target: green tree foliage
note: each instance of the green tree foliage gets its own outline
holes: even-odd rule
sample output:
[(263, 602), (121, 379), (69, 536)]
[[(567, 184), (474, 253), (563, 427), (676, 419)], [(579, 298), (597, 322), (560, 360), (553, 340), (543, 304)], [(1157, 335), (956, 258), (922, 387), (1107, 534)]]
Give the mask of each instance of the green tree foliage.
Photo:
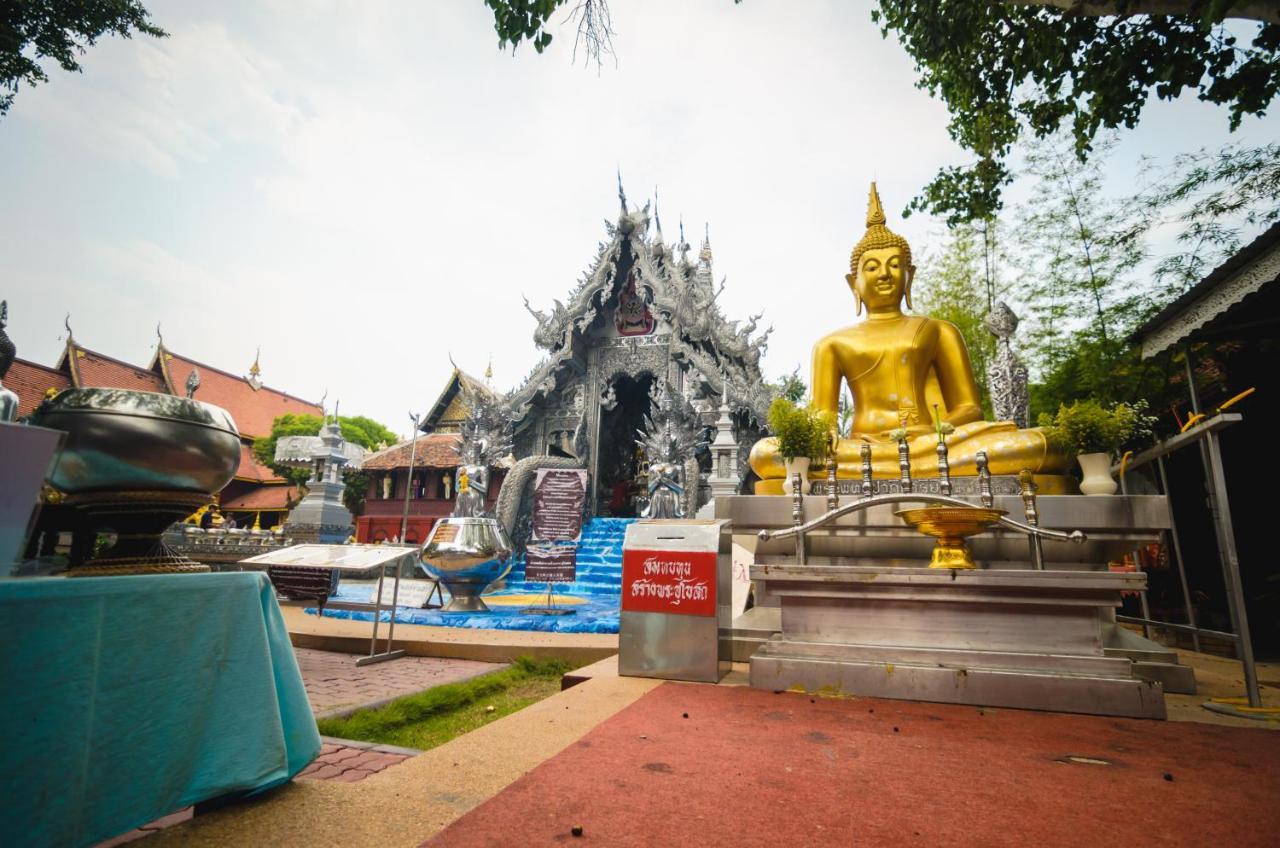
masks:
[(800, 366), (797, 365), (791, 373), (784, 375), (771, 385), (775, 395), (788, 400), (793, 404), (801, 403), (806, 397), (808, 389), (806, 384), (800, 375)]
[[(1126, 203), (1104, 200), (1100, 173), (1112, 140), (1105, 138), (1088, 164), (1074, 157), (1069, 138), (1035, 143), (1028, 157), (1034, 203), (1019, 211), (1017, 258), (1023, 274), (1017, 293), (1026, 322), (1020, 335), (1032, 373), (1031, 404), (1033, 418), (1080, 399), (1093, 398), (1110, 404), (1147, 398), (1153, 410), (1163, 411), (1186, 401), (1180, 354), (1143, 360), (1128, 336), (1157, 310), (1197, 282), (1240, 247), (1244, 226), (1265, 226), (1280, 221), (1280, 143), (1251, 148), (1232, 146), (1180, 156), (1163, 168), (1147, 167), (1147, 187)], [(1198, 351), (1198, 383), (1211, 384), (1225, 350), (1220, 343)], [(1157, 227), (1178, 233), (1174, 252), (1144, 261)]]
[(21, 84), (35, 85), (49, 80), (40, 62), (46, 59), (53, 60), (66, 71), (80, 72), (79, 57), (103, 35), (117, 35), (129, 39), (134, 31), (155, 37), (166, 37), (167, 33), (150, 23), (149, 14), (139, 0), (8, 0), (0, 5), (0, 87), (8, 91), (0, 94), (0, 116), (7, 113)]
[(1113, 456), (1125, 444), (1152, 437), (1155, 418), (1146, 414), (1147, 406), (1143, 399), (1132, 403), (1117, 403), (1109, 408), (1095, 400), (1083, 400), (1060, 406), (1056, 414), (1040, 414), (1038, 424), (1047, 430), (1051, 439), (1059, 444), (1069, 454), (1105, 453)]
[(1024, 277), (1020, 291), (1027, 304), (1032, 324), (1027, 337), (1043, 370), (1053, 370), (1084, 345), (1105, 356), (1118, 355), (1130, 330), (1150, 313), (1155, 304), (1154, 291), (1138, 284), (1133, 273), (1144, 258), (1141, 243), (1126, 239), (1133, 226), (1134, 209), (1104, 196), (1102, 169), (1113, 140), (1100, 142), (1097, 154), (1085, 163), (1072, 155), (1069, 139), (1059, 137), (1038, 142), (1027, 151), (1027, 175), (1033, 180), (1032, 193), (1035, 199), (1020, 212), (1017, 234), (1020, 255), (1034, 271)]
[(524, 41), (529, 41), (537, 53), (541, 53), (552, 41), (552, 35), (544, 29), (551, 15), (565, 0), (485, 0), (486, 5), (493, 10), (495, 30), (498, 34), (500, 50), (510, 44), (513, 51)]
[[(997, 295), (994, 276), (989, 290), (987, 283), (987, 264), (983, 233), (973, 225), (963, 224), (952, 229), (940, 251), (927, 256), (912, 289), (914, 311), (956, 324), (965, 340), (985, 407), (990, 411), (987, 390), (988, 367), (996, 351), (995, 338), (982, 323)], [(988, 232), (995, 230), (993, 220), (981, 228)]]
[(1130, 240), (1145, 236), (1154, 227), (1172, 225), (1177, 229), (1177, 250), (1159, 259), (1153, 271), (1156, 280), (1169, 286), (1175, 295), (1185, 291), (1241, 247), (1241, 226), (1266, 227), (1280, 221), (1280, 142), (1254, 147), (1231, 145), (1215, 151), (1201, 150), (1176, 157), (1170, 167), (1158, 171), (1150, 186), (1137, 197), (1144, 214), (1129, 236)]
[(825, 458), (828, 446), (828, 435), (836, 424), (834, 414), (812, 411), (784, 397), (778, 397), (771, 404), (768, 414), (769, 429), (777, 438), (779, 455), (787, 461), (800, 457), (808, 457), (818, 463)]
[[(1280, 89), (1280, 4), (1266, 0), (1115, 0), (1108, 2), (980, 2), (976, 0), (881, 0), (872, 15), (886, 37), (895, 33), (921, 73), (918, 86), (945, 101), (952, 117), (948, 129), (953, 139), (978, 158), (969, 165), (943, 169), (909, 207), (947, 217), (950, 224), (993, 216), (1001, 207), (1001, 190), (1012, 178), (1006, 159), (1027, 130), (1039, 139), (1069, 130), (1075, 156), (1085, 160), (1103, 128), (1134, 127), (1150, 95), (1170, 101), (1191, 88), (1201, 100), (1227, 107), (1232, 130), (1247, 115), (1261, 115)], [(1226, 18), (1250, 18), (1228, 29), (1221, 24)], [(1243, 39), (1234, 32), (1249, 30)]]
[[(255, 439), (252, 450), (258, 461), (295, 485), (304, 486), (310, 476), (310, 469), (277, 464), (274, 459), (277, 441), (285, 436), (317, 436), (324, 422), (321, 417), (307, 414), (287, 414), (274, 419), (270, 435)], [(339, 416), (339, 422), (343, 438), (368, 450), (376, 450), (396, 442), (396, 434), (374, 420), (361, 416)], [(348, 509), (357, 515), (362, 513), (369, 480), (367, 475), (354, 471), (346, 473), (343, 500)]]

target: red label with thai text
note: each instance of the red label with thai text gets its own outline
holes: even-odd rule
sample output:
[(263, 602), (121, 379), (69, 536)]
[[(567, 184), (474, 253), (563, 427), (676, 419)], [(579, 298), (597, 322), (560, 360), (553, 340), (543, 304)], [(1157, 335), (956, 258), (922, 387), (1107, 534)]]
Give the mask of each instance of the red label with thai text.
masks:
[(621, 609), (625, 611), (678, 614), (709, 617), (716, 616), (716, 581), (717, 553), (713, 551), (677, 551), (625, 550), (623, 557)]

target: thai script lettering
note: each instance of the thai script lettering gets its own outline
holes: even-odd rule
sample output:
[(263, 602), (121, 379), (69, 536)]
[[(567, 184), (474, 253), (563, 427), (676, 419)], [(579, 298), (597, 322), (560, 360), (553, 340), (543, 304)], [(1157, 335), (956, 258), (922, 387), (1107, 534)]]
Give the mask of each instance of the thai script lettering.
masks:
[(689, 578), (692, 574), (693, 565), (689, 562), (683, 561), (662, 560), (657, 557), (649, 557), (644, 561), (643, 572), (646, 576), (672, 576), (683, 579)]
[(657, 582), (646, 579), (635, 580), (631, 585), (631, 596), (638, 598), (652, 598), (666, 601), (672, 606), (679, 606), (683, 600), (698, 601), (706, 601), (709, 597), (709, 586), (706, 580), (692, 581), (681, 578), (676, 583)]

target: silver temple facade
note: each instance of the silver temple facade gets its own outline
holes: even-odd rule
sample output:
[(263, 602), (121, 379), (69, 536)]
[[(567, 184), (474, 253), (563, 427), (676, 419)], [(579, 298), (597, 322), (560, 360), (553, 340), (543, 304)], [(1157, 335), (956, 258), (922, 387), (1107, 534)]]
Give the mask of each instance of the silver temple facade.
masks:
[[(598, 512), (617, 511), (620, 486), (633, 495), (646, 470), (636, 454), (636, 440), (659, 388), (681, 396), (693, 405), (710, 435), (726, 397), (740, 459), (736, 475), (739, 482), (746, 477), (745, 459), (752, 444), (763, 435), (771, 395), (760, 368), (770, 330), (755, 334), (761, 315), (742, 323), (726, 318), (717, 300), (725, 282), (715, 283), (709, 237), (705, 237), (694, 260), (682, 229), (675, 245), (666, 245), (656, 207), (630, 208), (619, 184), (620, 209), (616, 222), (605, 222), (606, 235), (591, 266), (563, 303), (557, 299), (548, 313), (525, 304), (537, 321), (534, 343), (547, 354), (507, 399), (514, 425), (514, 453), (517, 459), (542, 455), (575, 457), (590, 471), (592, 508)], [(710, 454), (704, 449), (689, 461), (687, 515), (709, 499)]]

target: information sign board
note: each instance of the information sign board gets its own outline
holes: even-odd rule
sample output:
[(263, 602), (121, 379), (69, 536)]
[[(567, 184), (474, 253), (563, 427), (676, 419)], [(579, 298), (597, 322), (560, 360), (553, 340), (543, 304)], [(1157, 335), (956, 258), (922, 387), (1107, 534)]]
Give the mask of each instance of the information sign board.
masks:
[(527, 547), (526, 556), (525, 581), (536, 583), (573, 583), (576, 579), (576, 545), (538, 545), (532, 544)]
[[(400, 579), (398, 593), (393, 579), (382, 580), (382, 596), (381, 605), (390, 606), (394, 596), (397, 607), (424, 608), (435, 594), (438, 602), (443, 600), (439, 597), (437, 581), (430, 579)], [(378, 585), (376, 581), (371, 588), (368, 604), (378, 604)]]
[(535, 480), (532, 537), (534, 541), (575, 541), (580, 537), (582, 526), (582, 513), (586, 490), (587, 471), (579, 469), (539, 469)]

